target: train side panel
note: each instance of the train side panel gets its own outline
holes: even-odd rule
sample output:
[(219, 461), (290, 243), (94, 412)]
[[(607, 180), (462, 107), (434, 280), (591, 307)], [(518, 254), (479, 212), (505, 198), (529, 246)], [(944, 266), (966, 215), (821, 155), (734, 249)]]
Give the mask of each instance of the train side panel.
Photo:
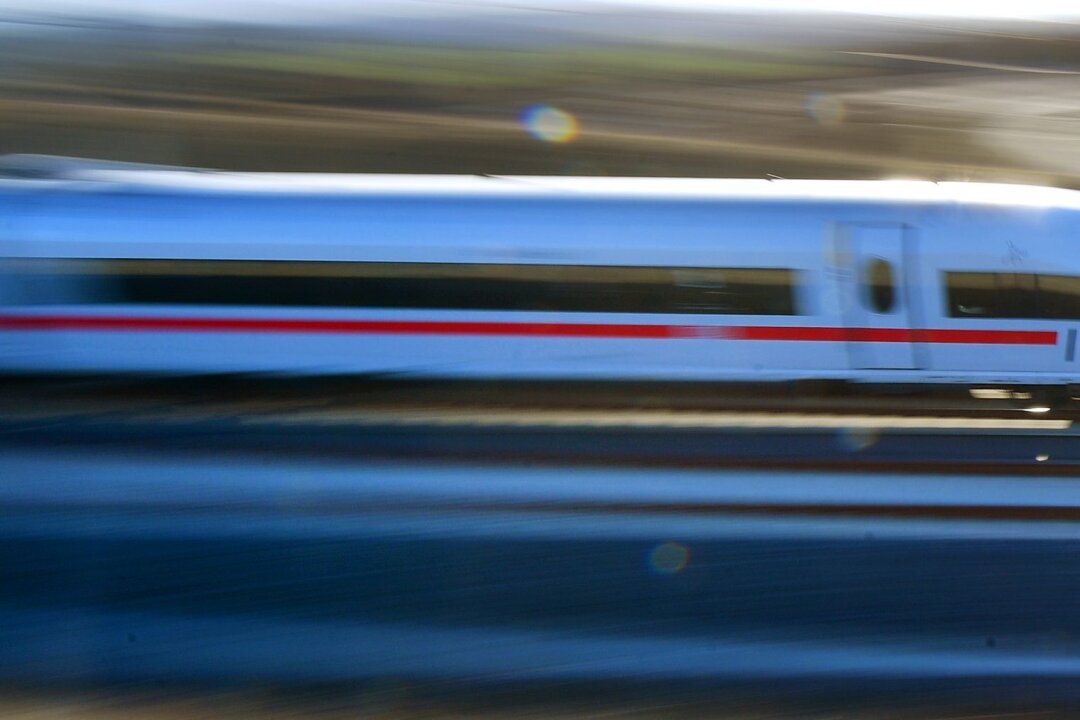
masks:
[[(462, 375), (767, 379), (845, 374), (846, 352), (834, 343), (753, 339), (753, 328), (834, 326), (838, 320), (821, 300), (824, 223), (807, 224), (802, 210), (781, 207), (765, 214), (751, 205), (736, 207), (697, 202), (666, 203), (564, 200), (341, 198), (178, 197), (106, 195), (49, 198), (27, 215), (21, 238), (28, 259), (114, 258), (393, 263), (431, 263), (518, 266), (780, 269), (791, 271), (792, 314), (581, 312), (505, 309), (280, 308), (272, 304), (230, 306), (85, 302), (94, 290), (79, 287), (83, 301), (38, 303), (20, 310), (25, 315), (61, 319), (52, 329), (8, 330), (24, 336), (49, 334), (78, 351), (53, 358), (54, 369), (86, 371), (203, 372), (237, 371), (399, 373), (448, 376)], [(63, 318), (87, 319), (85, 328), (65, 326)], [(89, 282), (72, 272), (71, 285)], [(379, 332), (395, 322), (394, 332)]]
[(1076, 210), (943, 203), (668, 199), (552, 196), (345, 195), (122, 191), (105, 184), (89, 191), (58, 188), (3, 197), (0, 368), (18, 371), (352, 373), (457, 376), (763, 380), (831, 378), (873, 382), (1075, 383), (1079, 324), (1070, 295), (1080, 271), (1069, 241), (1076, 236)]
[[(983, 382), (1005, 384), (1071, 384), (1080, 380), (1080, 365), (1077, 360), (1076, 338), (1080, 325), (1080, 255), (1076, 250), (1076, 240), (1080, 235), (1080, 223), (1075, 210), (1031, 207), (983, 207), (975, 208), (941, 208), (925, 214), (920, 231), (924, 240), (917, 281), (926, 305), (926, 312), (948, 341), (928, 344), (927, 379), (943, 378), (956, 382)], [(983, 337), (992, 342), (965, 342), (960, 332)]]

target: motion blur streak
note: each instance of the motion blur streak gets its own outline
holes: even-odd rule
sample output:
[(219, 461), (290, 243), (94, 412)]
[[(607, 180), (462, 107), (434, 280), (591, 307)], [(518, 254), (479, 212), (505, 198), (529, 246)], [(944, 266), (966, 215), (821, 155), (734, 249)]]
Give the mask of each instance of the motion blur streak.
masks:
[[(964, 694), (969, 683), (1039, 678), (1041, 697), (1068, 697), (1080, 670), (1075, 651), (1077, 624), (1070, 599), (1080, 588), (1061, 568), (1077, 550), (1075, 522), (981, 518), (981, 508), (1043, 503), (1080, 508), (1073, 483), (1059, 479), (844, 476), (800, 474), (534, 470), (499, 467), (331, 466), (320, 460), (269, 465), (260, 459), (75, 451), (46, 456), (26, 449), (3, 455), (4, 476), (22, 480), (0, 486), (4, 625), (0, 672), (6, 679), (104, 683), (156, 681), (289, 684), (395, 678), (427, 693), (469, 680), (473, 689), (525, 682), (659, 683), (693, 692), (694, 682), (842, 682), (844, 703), (905, 687), (905, 681)], [(625, 499), (745, 503), (858, 502), (877, 509), (862, 517), (830, 518), (811, 510), (777, 516), (762, 508), (749, 515), (602, 509)], [(963, 520), (904, 517), (911, 503), (966, 504)], [(539, 513), (531, 501), (571, 499), (562, 510)], [(474, 506), (501, 498), (510, 502), (497, 511)]]
[[(719, 718), (723, 720), (1077, 717), (1080, 704), (1080, 427), (1075, 423), (1080, 271), (1067, 277), (1076, 231), (1059, 219), (1080, 208), (1080, 17), (1075, 0), (988, 2), (436, 0), (188, 0), (0, 0), (0, 142), (5, 188), (0, 199), (0, 366), (23, 375), (0, 377), (0, 717), (170, 720), (184, 718)], [(787, 287), (790, 301), (753, 314), (699, 312), (729, 305), (731, 268), (686, 277), (685, 267), (715, 264), (725, 248), (736, 248), (746, 293)], [(591, 369), (573, 382), (475, 384), (414, 379), (465, 366), (510, 378), (552, 367)], [(693, 316), (650, 306), (641, 270), (659, 257), (673, 297), (691, 287)], [(736, 206), (774, 194), (799, 202), (733, 224), (708, 214), (720, 191)], [(714, 373), (736, 360), (755, 383), (772, 367), (795, 368), (791, 386), (721, 386)], [(167, 364), (209, 372), (313, 370), (317, 378), (159, 377)], [(960, 386), (836, 388), (853, 369), (870, 382), (899, 377)], [(896, 269), (896, 288), (867, 271), (888, 246)], [(33, 154), (157, 164), (147, 169), (36, 158)], [(397, 266), (352, 273), (356, 260), (426, 267), (410, 279)], [(630, 382), (606, 386), (598, 379), (652, 358)], [(905, 179), (863, 186), (802, 181)], [(967, 388), (999, 364), (994, 387)], [(274, 173), (257, 178), (176, 167)], [(679, 384), (688, 361), (705, 383)], [(325, 378), (351, 366), (376, 377)], [(389, 365), (373, 356), (391, 346), (401, 351)], [(476, 265), (483, 272), (447, 274), (451, 265)]]
[[(1068, 72), (1077, 71), (1073, 3), (849, 3), (845, 0), (762, 3), (582, 3), (554, 0), (528, 8), (505, 2), (318, 2), (299, 5), (251, 2), (147, 3), (99, 0), (80, 3), (0, 4), (0, 152), (34, 152), (231, 169), (740, 177), (919, 177), (1076, 185), (1079, 164), (1074, 136), (1079, 98)], [(919, 14), (946, 16), (929, 22)]]

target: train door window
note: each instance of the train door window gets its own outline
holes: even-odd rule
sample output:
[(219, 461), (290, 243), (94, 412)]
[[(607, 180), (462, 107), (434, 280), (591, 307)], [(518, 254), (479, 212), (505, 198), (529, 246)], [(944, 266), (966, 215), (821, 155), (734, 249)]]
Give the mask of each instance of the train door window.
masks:
[(873, 257), (864, 264), (864, 278), (865, 300), (868, 307), (875, 313), (882, 314), (893, 312), (895, 304), (895, 283), (892, 265), (888, 260), (878, 257)]

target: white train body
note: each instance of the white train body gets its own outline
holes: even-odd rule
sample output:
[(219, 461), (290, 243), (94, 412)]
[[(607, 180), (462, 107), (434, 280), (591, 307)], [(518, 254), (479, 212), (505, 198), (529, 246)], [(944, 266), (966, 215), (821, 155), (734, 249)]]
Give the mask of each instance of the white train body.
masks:
[(871, 182), (377, 176), (279, 176), (92, 168), (57, 178), (0, 180), (0, 372), (273, 373), (360, 373), (441, 377), (739, 380), (841, 379), (890, 383), (1074, 384), (1080, 381), (1077, 336), (1080, 325), (1080, 193), (1043, 188), (907, 182)]

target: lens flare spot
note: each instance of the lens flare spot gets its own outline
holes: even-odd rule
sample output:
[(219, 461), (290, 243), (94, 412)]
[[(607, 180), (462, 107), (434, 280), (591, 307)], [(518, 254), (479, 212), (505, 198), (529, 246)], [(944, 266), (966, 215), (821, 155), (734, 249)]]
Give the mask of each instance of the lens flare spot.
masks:
[(825, 93), (816, 92), (808, 95), (805, 101), (805, 110), (808, 115), (819, 124), (827, 126), (837, 125), (843, 122), (845, 114), (845, 106), (841, 100)]
[(552, 106), (540, 104), (527, 107), (521, 112), (520, 121), (527, 132), (536, 139), (546, 142), (557, 143), (564, 143), (572, 141), (578, 134), (578, 121), (572, 114)]
[(880, 439), (880, 432), (873, 428), (846, 428), (841, 430), (838, 437), (838, 441), (842, 448), (852, 451), (860, 451), (868, 449), (878, 443)]
[(648, 554), (648, 564), (652, 570), (659, 574), (668, 575), (676, 574), (684, 569), (688, 564), (690, 553), (687, 547), (681, 544), (673, 542), (665, 542), (654, 547)]

